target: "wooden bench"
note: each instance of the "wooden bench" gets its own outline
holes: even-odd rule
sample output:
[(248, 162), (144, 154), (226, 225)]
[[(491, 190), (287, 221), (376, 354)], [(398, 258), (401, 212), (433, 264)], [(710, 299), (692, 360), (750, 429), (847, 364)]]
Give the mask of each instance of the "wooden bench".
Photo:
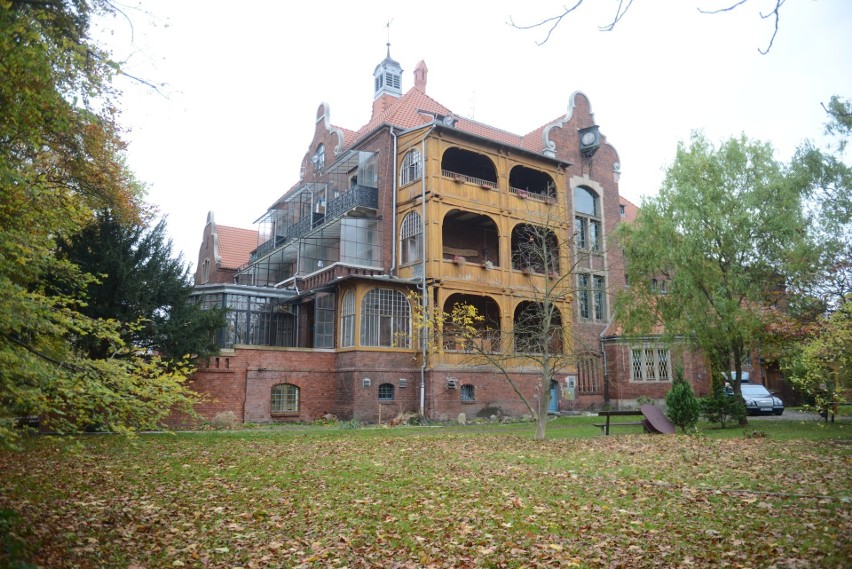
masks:
[(618, 410), (614, 411), (600, 411), (597, 415), (606, 417), (606, 423), (594, 424), (594, 426), (599, 427), (604, 435), (610, 435), (610, 427), (615, 426), (644, 426), (647, 432), (647, 427), (644, 420), (638, 421), (611, 422), (611, 417), (634, 416), (643, 416), (643, 412), (640, 410)]
[(445, 246), (443, 246), (443, 255), (451, 259), (455, 257), (460, 257), (465, 259), (469, 259), (476, 258), (479, 254), (477, 250), (472, 249), (456, 248)]

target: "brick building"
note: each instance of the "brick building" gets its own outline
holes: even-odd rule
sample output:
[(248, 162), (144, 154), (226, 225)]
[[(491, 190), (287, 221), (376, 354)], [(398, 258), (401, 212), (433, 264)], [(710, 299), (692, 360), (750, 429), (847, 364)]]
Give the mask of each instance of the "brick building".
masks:
[[(296, 183), (274, 202), (260, 219), (255, 241), (242, 257), (227, 263), (225, 253), (252, 234), (216, 226), (210, 214), (200, 254), (196, 291), (206, 305), (228, 307), (230, 320), (219, 336), (221, 352), (193, 376), (193, 387), (211, 396), (200, 412), (209, 417), (228, 410), (245, 422), (310, 421), (327, 413), (368, 422), (383, 421), (403, 412), (419, 412), (432, 419), (526, 413), (526, 408), (505, 380), (488, 365), (471, 365), (467, 348), (444, 339), (444, 349), (425, 358), (411, 294), (446, 312), (459, 302), (475, 306), (490, 330), (502, 333), (488, 349), (513, 351), (521, 340), (510, 334), (549, 279), (567, 278), (573, 288), (571, 296), (557, 302), (559, 347), (574, 356), (551, 385), (550, 410), (558, 412), (635, 404), (638, 397), (662, 398), (672, 382), (674, 364), (682, 363), (698, 394), (710, 390), (699, 359), (649, 339), (637, 346), (622, 341), (611, 324), (612, 293), (625, 285), (623, 256), (609, 238), (616, 225), (635, 216), (636, 206), (619, 195), (620, 158), (597, 126), (588, 97), (577, 91), (569, 97), (566, 113), (522, 136), (459, 116), (427, 95), (427, 67), (422, 61), (414, 68), (414, 87), (403, 92), (402, 67), (388, 54), (373, 73), (374, 96), (370, 121), (356, 131), (333, 125), (327, 103), (317, 109), (314, 135), (301, 162)], [(545, 264), (523, 262), (523, 240), (545, 220), (555, 256)], [(520, 389), (534, 399), (539, 372), (520, 366), (510, 370)]]
[(203, 235), (202, 243), (200, 247), (195, 278), (196, 285), (202, 285), (212, 283), (228, 283), (233, 282), (239, 268), (247, 262), (251, 253), (258, 246), (258, 232), (254, 230), (217, 225), (214, 220), (213, 212), (209, 212)]

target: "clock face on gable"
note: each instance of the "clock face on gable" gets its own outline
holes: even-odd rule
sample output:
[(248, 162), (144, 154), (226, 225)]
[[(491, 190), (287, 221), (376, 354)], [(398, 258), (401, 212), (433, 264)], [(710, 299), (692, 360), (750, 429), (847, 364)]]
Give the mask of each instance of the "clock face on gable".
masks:
[(600, 136), (597, 124), (586, 128), (579, 129), (580, 150), (583, 156), (587, 158), (591, 158), (599, 148), (600, 144)]

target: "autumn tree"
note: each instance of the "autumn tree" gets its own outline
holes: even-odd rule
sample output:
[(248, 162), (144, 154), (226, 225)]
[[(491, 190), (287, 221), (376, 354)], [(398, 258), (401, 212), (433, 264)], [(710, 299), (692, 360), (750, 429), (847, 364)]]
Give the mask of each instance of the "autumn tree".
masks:
[(784, 369), (793, 385), (812, 402), (816, 408), (833, 413), (837, 411), (832, 404), (846, 402), (852, 389), (852, 295), (838, 309), (821, 321), (818, 333), (803, 343), (800, 350), (791, 358), (785, 361)]
[[(139, 223), (145, 215), (140, 186), (124, 163), (124, 147), (116, 117), (116, 94), (110, 82), (119, 68), (88, 36), (91, 17), (111, 14), (114, 6), (103, 0), (62, 0), (38, 2), (8, 0), (0, 3), (0, 230), (0, 372), (0, 445), (15, 443), (14, 417), (37, 414), (47, 429), (70, 431), (98, 424), (117, 430), (154, 426), (175, 404), (188, 411), (195, 397), (183, 384), (188, 368), (180, 366), (167, 367), (156, 357), (122, 341), (122, 325), (111, 318), (92, 318), (81, 312), (87, 289), (95, 278), (67, 259), (56, 255), (58, 240), (70, 240), (92, 221), (95, 211), (107, 211), (123, 223)], [(78, 348), (81, 338), (94, 339), (107, 345), (108, 358), (93, 358)]]
[[(662, 324), (666, 336), (687, 338), (706, 355), (715, 378), (732, 369), (736, 370), (733, 386), (739, 397), (743, 357), (755, 350), (784, 297), (787, 284), (813, 269), (818, 261), (810, 253), (814, 246), (808, 235), (808, 219), (802, 203), (808, 189), (787, 175), (787, 168), (774, 159), (771, 146), (742, 137), (733, 138), (716, 147), (700, 133), (694, 133), (688, 145), (681, 142), (658, 195), (644, 202), (634, 223), (621, 225), (616, 234), (625, 251), (629, 287), (616, 298), (616, 318), (624, 323), (626, 334), (646, 333)], [(659, 294), (651, 282), (659, 277), (668, 281), (667, 294)]]

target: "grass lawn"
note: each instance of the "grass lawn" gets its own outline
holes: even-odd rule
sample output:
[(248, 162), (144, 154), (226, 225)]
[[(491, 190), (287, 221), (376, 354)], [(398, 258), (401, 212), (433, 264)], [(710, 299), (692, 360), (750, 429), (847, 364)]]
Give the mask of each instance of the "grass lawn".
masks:
[(596, 416), (552, 420), (546, 441), (532, 440), (533, 424), (342, 429), (337, 427), (295, 426), (220, 432), (144, 435), (131, 439), (109, 436), (89, 436), (74, 440), (42, 437), (26, 441), (24, 452), (0, 452), (0, 566), (65, 568), (284, 567), (848, 567), (852, 553), (852, 425), (794, 421), (753, 421), (748, 430), (703, 428), (701, 435), (654, 436), (613, 429), (615, 436), (600, 436)]

